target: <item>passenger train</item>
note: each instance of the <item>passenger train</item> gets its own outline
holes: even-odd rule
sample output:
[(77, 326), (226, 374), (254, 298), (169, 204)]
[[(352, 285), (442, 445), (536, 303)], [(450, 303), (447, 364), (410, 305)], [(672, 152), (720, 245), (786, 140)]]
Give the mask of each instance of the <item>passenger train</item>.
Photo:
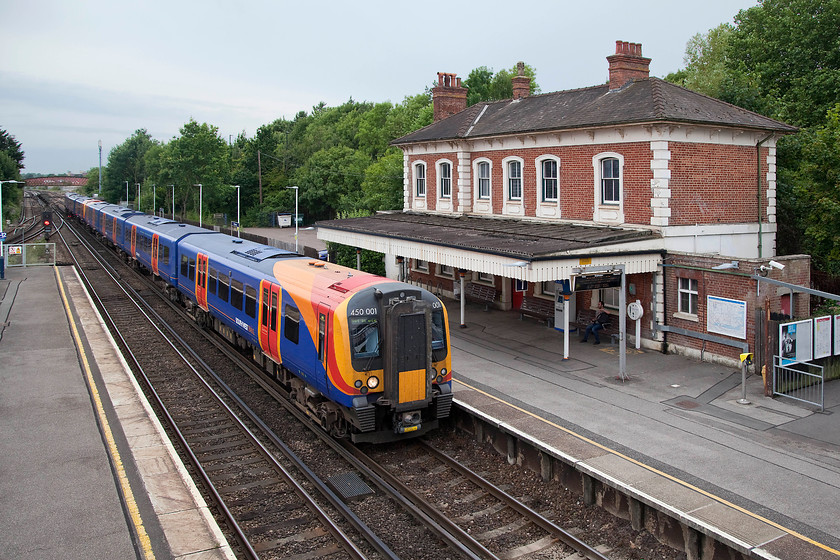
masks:
[(439, 420), (448, 416), (451, 405), (451, 352), (446, 308), (434, 294), (414, 286), (202, 228), (147, 214), (97, 199), (71, 193), (65, 197), (66, 212), (88, 225), (138, 266), (148, 270), (173, 301), (181, 302), (198, 324), (217, 331), (236, 346), (251, 353), (255, 361), (288, 390), (292, 399), (335, 437), (348, 437), (355, 442), (386, 442), (419, 435), (437, 427)]

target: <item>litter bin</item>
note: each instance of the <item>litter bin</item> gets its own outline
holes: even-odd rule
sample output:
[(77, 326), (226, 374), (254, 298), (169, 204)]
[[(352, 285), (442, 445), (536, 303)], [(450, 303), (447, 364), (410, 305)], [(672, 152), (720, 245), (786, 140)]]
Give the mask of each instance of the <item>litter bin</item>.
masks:
[(4, 256), (0, 253), (0, 280), (6, 279), (5, 278), (5, 260)]

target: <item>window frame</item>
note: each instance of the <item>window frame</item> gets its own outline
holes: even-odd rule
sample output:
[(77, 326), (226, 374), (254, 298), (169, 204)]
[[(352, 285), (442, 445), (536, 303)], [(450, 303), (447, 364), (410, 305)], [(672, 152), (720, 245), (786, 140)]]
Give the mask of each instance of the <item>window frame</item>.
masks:
[(413, 166), (414, 190), (416, 198), (425, 198), (427, 191), (426, 185), (427, 171), (425, 162), (415, 162)]
[[(438, 194), (439, 198), (444, 199), (451, 199), (452, 195), (452, 172), (453, 166), (450, 160), (445, 159), (437, 162), (436, 166), (437, 170)], [(448, 169), (448, 176), (444, 172), (444, 168)]]
[[(476, 196), (477, 200), (488, 201), (492, 199), (492, 165), (489, 159), (481, 159), (475, 161), (475, 182)], [(486, 177), (482, 177), (481, 174), (482, 169), (487, 169)], [(482, 194), (482, 185), (486, 185), (486, 194)]]
[[(559, 158), (552, 156), (544, 156), (539, 158), (537, 164), (539, 181), (540, 203), (556, 203), (559, 199), (559, 179), (560, 163)], [(545, 168), (546, 164), (552, 164), (554, 167), (554, 175), (551, 179), (546, 177)], [(554, 181), (553, 191), (553, 197), (547, 196), (547, 181)]]
[[(677, 276), (677, 313), (688, 316), (697, 317), (699, 312), (699, 303), (700, 299), (699, 290), (699, 283), (698, 279), (685, 276)], [(687, 297), (687, 304), (688, 310), (684, 309), (684, 297)], [(684, 281), (686, 281), (687, 286), (684, 286)]]
[[(613, 157), (604, 157), (600, 159), (600, 203), (604, 205), (610, 205), (617, 206), (621, 204), (622, 172), (622, 166), (619, 158)], [(606, 177), (605, 166), (606, 162), (614, 162), (613, 168), (618, 174), (614, 177)], [(607, 181), (611, 181), (611, 186), (610, 190), (614, 190), (615, 199), (607, 199)]]
[[(504, 181), (506, 189), (506, 198), (508, 201), (521, 202), (523, 199), (523, 191), (524, 161), (520, 158), (514, 157), (504, 159), (504, 173), (505, 171)], [(514, 180), (518, 181), (518, 195), (512, 195), (513, 183)], [(511, 171), (511, 166), (515, 164), (518, 166), (519, 170), (518, 176), (515, 177)]]

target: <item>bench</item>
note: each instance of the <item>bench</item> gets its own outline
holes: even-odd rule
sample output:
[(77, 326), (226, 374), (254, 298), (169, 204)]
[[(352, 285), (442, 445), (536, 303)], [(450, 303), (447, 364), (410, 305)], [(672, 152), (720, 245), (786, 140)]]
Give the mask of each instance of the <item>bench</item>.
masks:
[[(618, 322), (618, 317), (610, 315), (608, 321), (603, 326), (599, 333), (599, 336), (609, 336), (610, 338), (611, 344), (616, 345), (620, 336), (618, 329), (611, 328), (613, 321)], [(585, 335), (586, 328), (591, 324), (592, 316), (584, 323), (583, 313), (579, 312), (576, 323), (578, 327), (578, 331), (581, 336)]]
[(489, 306), (495, 301), (496, 293), (496, 289), (490, 286), (472, 283), (468, 283), (465, 289), (465, 297), (469, 300), (478, 303), (483, 303), (485, 306), (485, 311), (489, 311)]
[(547, 326), (551, 327), (555, 314), (554, 303), (553, 301), (540, 298), (524, 297), (520, 309), (519, 307), (520, 317), (522, 321), (525, 315), (546, 321)]

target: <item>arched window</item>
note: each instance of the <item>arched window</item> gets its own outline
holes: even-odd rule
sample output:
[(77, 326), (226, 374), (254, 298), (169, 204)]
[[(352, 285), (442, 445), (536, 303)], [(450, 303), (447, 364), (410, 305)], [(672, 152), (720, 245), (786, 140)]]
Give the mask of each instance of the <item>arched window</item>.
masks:
[(426, 163), (415, 163), (414, 168), (415, 196), (419, 197), (425, 197), (426, 193)]
[(447, 160), (438, 162), (438, 192), (440, 198), (451, 198), (452, 188), (452, 164)]
[(477, 198), (482, 199), (489, 199), (491, 195), (491, 186), (490, 163), (486, 161), (481, 161), (477, 163), (476, 168)]

